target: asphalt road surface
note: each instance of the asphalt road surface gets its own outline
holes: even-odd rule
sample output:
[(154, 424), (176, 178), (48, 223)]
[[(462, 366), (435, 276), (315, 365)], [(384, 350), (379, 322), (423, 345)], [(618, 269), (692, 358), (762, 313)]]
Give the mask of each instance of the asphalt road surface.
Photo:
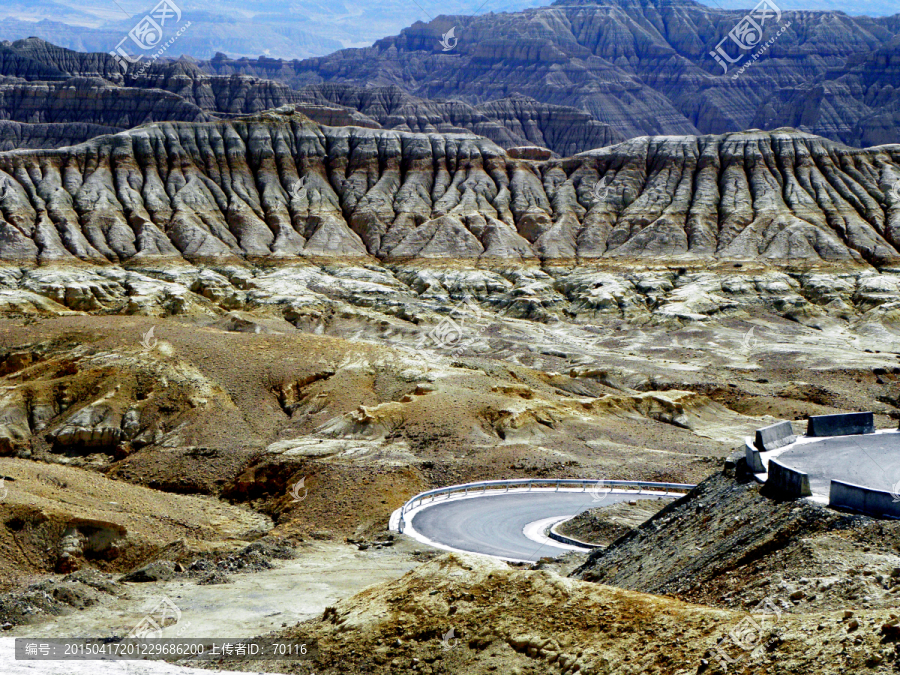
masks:
[(573, 516), (587, 510), (623, 501), (657, 497), (651, 494), (639, 495), (635, 492), (624, 494), (608, 493), (602, 501), (595, 501), (590, 492), (572, 492), (536, 491), (528, 493), (504, 493), (437, 503), (413, 515), (412, 524), (416, 531), (433, 541), (456, 549), (511, 559), (536, 561), (545, 556), (555, 557), (567, 553), (569, 549), (539, 543), (528, 538), (522, 533), (528, 523), (553, 517)]
[(809, 473), (810, 486), (814, 494), (829, 495), (830, 480), (834, 479), (880, 490), (891, 491), (900, 481), (900, 434), (873, 434), (827, 438), (816, 442), (797, 445), (776, 456), (779, 463)]

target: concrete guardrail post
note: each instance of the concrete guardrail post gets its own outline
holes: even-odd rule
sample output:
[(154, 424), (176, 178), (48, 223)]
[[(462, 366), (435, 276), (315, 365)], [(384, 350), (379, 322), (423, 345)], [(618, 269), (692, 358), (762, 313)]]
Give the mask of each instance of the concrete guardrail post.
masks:
[(870, 516), (880, 518), (887, 517), (900, 520), (900, 504), (891, 493), (832, 479), (830, 484), (829, 501), (829, 506), (847, 509)]
[(783, 421), (757, 430), (755, 434), (754, 447), (761, 452), (765, 452), (777, 449), (793, 443), (796, 439), (793, 430), (791, 422), (787, 421)]
[(811, 437), (820, 437), (849, 435), (870, 434), (875, 432), (873, 412), (859, 412), (855, 413), (818, 416), (810, 417), (808, 421), (807, 435)]
[(755, 473), (766, 473), (766, 468), (761, 458), (760, 450), (753, 444), (751, 444), (749, 437), (745, 442), (745, 454), (746, 460), (749, 470)]
[(812, 495), (808, 474), (779, 463), (774, 459), (769, 460), (768, 475), (765, 486), (780, 496), (788, 498), (797, 498)]

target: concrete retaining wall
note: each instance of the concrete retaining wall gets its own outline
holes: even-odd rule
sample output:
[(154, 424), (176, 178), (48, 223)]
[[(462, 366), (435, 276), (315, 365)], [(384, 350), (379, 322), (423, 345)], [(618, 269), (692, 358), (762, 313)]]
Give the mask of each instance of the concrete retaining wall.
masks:
[(818, 437), (866, 434), (875, 432), (873, 412), (867, 412), (809, 417), (808, 423), (807, 436)]
[(760, 451), (770, 451), (791, 444), (796, 440), (791, 423), (788, 421), (783, 421), (763, 428), (756, 431), (754, 446)]
[(765, 487), (779, 496), (789, 498), (797, 498), (812, 495), (808, 475), (804, 472), (791, 468), (779, 463), (774, 459), (770, 459), (768, 466), (768, 476)]
[(886, 517), (900, 520), (900, 501), (896, 501), (891, 493), (831, 479), (829, 499), (829, 505), (834, 507), (847, 509), (874, 517)]
[(586, 549), (591, 549), (598, 548), (598, 545), (585, 542), (557, 533), (556, 528), (564, 523), (559, 523), (548, 530), (547, 535), (550, 539), (572, 546), (575, 546)]

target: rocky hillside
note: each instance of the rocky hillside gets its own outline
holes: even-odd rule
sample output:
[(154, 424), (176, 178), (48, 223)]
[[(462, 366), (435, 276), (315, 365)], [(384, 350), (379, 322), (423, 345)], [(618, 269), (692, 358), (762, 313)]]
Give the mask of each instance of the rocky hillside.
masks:
[(27, 39), (14, 42), (4, 41), (0, 44), (0, 71), (4, 76), (20, 78), (31, 81), (43, 81), (64, 80), (74, 76), (85, 77), (98, 77), (117, 83), (122, 83), (121, 69), (113, 58), (105, 53), (83, 53), (61, 48), (39, 39)]
[[(234, 59), (220, 53), (207, 62), (163, 62), (124, 69), (107, 53), (79, 54), (34, 38), (1, 45), (0, 74), (34, 82), (59, 81), (74, 77), (102, 78), (112, 84), (140, 88), (155, 102), (160, 88), (207, 112), (221, 116), (248, 114), (301, 101), (340, 106), (370, 117), (383, 127), (401, 130), (450, 132), (465, 129), (489, 138), (503, 148), (537, 144), (563, 156), (645, 135), (726, 133), (753, 128), (773, 129), (789, 126), (859, 147), (900, 141), (895, 122), (899, 17), (854, 17), (834, 12), (787, 11), (768, 19), (763, 37), (777, 40), (756, 60), (753, 50), (729, 53), (740, 60), (725, 73), (710, 55), (745, 14), (707, 7), (689, 0), (641, 2), (606, 0), (599, 2), (569, 2), (511, 13), (440, 17), (428, 23), (418, 23), (367, 48), (346, 50), (315, 59), (288, 61), (267, 57)], [(102, 96), (96, 116), (79, 105), (79, 123), (105, 125), (113, 114)], [(146, 122), (185, 119), (151, 102), (146, 105)], [(30, 122), (1, 107), (0, 118)], [(440, 39), (453, 28), (452, 46)]]
[(900, 37), (895, 37), (890, 43), (868, 54), (855, 56), (842, 66), (830, 70), (822, 78), (782, 89), (772, 96), (758, 110), (751, 124), (765, 128), (776, 126), (794, 126), (857, 146), (869, 146), (897, 142), (900, 110)]
[(761, 494), (759, 485), (744, 478), (736, 481), (733, 471), (730, 476), (716, 475), (703, 482), (692, 493), (669, 506), (604, 549), (596, 552), (573, 574), (578, 578), (633, 590), (679, 597), (688, 601), (734, 608), (752, 608), (767, 597), (788, 612), (830, 611), (861, 605), (866, 608), (894, 607), (900, 586), (900, 529), (897, 524), (839, 512), (808, 501), (779, 501)]
[(85, 133), (90, 126), (100, 126), (110, 129), (121, 130), (158, 120), (207, 122), (215, 118), (182, 97), (157, 89), (144, 91), (132, 88), (115, 86), (100, 78), (72, 77), (60, 82), (28, 82), (0, 77), (0, 108), (5, 119), (28, 124), (70, 124), (76, 127), (70, 134), (76, 135), (79, 124)]
[(860, 151), (794, 131), (677, 138), (643, 138), (566, 159), (541, 162), (511, 159), (494, 143), (470, 134), (417, 134), (356, 127), (322, 127), (290, 109), (225, 122), (156, 124), (51, 152), (0, 154), (1, 259), (20, 263), (75, 259), (110, 262), (158, 256), (170, 258), (280, 257), (297, 255), (525, 259), (656, 258), (664, 256), (773, 260), (819, 259), (885, 265), (898, 259), (900, 200), (890, 189), (900, 177), (900, 150), (892, 146)]
[(659, 498), (657, 499), (643, 499), (616, 503), (585, 511), (555, 527), (555, 532), (599, 547), (607, 546), (638, 527), (668, 504), (672, 500)]
[[(208, 112), (222, 117), (256, 113), (290, 104), (299, 105), (299, 109), (320, 123), (336, 125), (350, 124), (394, 129), (402, 131), (456, 133), (468, 131), (485, 137), (505, 148), (529, 145), (545, 147), (562, 156), (613, 144), (625, 139), (608, 125), (599, 122), (587, 113), (571, 107), (546, 104), (524, 96), (513, 96), (476, 106), (459, 101), (437, 101), (411, 96), (398, 87), (366, 88), (350, 85), (319, 85), (307, 87), (298, 92), (279, 82), (243, 75), (210, 76), (191, 63), (181, 61), (155, 65), (140, 74), (126, 72), (125, 85), (147, 91), (151, 97), (159, 90), (169, 92)], [(339, 117), (320, 116), (318, 109), (308, 108), (308, 104), (323, 105), (346, 111)], [(156, 119), (182, 119), (174, 116), (165, 117), (155, 112)]]
[(324, 85), (307, 87), (300, 93), (279, 82), (246, 75), (210, 75), (188, 60), (137, 65), (124, 70), (107, 54), (82, 55), (33, 38), (6, 44), (0, 60), (0, 118), (25, 124), (59, 123), (76, 125), (53, 134), (42, 128), (18, 127), (15, 146), (8, 142), (9, 148), (49, 148), (83, 141), (104, 132), (95, 127), (118, 131), (154, 121), (197, 121), (251, 114), (291, 104), (319, 123), (335, 126), (354, 125), (411, 131), (452, 133), (469, 131), (486, 137), (505, 148), (538, 145), (563, 156), (625, 140), (622, 136), (584, 112), (570, 107), (546, 104), (519, 95), (477, 106), (458, 101), (432, 101), (411, 96), (397, 87), (366, 89), (350, 85)]
[(485, 137), (505, 148), (533, 145), (547, 148), (564, 157), (589, 149), (611, 145), (625, 139), (608, 125), (599, 122), (583, 111), (569, 107), (542, 103), (526, 96), (516, 95), (473, 106), (458, 100), (444, 101), (427, 100), (409, 95), (397, 86), (363, 88), (351, 85), (323, 84), (303, 88), (300, 92), (303, 100), (342, 106), (376, 120), (382, 127), (404, 131), (433, 132), (458, 132), (469, 131)]
[[(687, 0), (608, 0), (560, 1), (550, 6), (510, 13), (439, 17), (427, 23), (419, 22), (364, 49), (343, 50), (328, 56), (302, 61), (213, 59), (203, 66), (214, 74), (245, 74), (281, 80), (294, 87), (325, 82), (381, 87), (395, 85), (411, 94), (430, 99), (457, 98), (474, 105), (520, 93), (543, 103), (575, 107), (626, 137), (661, 134), (721, 133), (744, 130), (765, 121), (769, 130), (785, 125), (804, 126), (831, 139), (860, 143), (900, 141), (898, 130), (878, 118), (889, 112), (895, 84), (881, 49), (894, 55), (896, 47), (889, 47), (900, 31), (900, 17), (853, 17), (840, 12), (783, 11), (779, 21), (770, 16), (759, 47), (777, 35), (777, 40), (737, 78), (733, 77), (757, 50), (740, 51), (727, 37), (747, 11), (726, 11)], [(726, 74), (710, 55), (724, 38), (730, 59), (745, 54)], [(452, 28), (458, 41), (446, 52), (440, 38)], [(860, 130), (847, 134), (840, 126), (859, 120)], [(854, 74), (848, 79), (839, 78), (842, 69)], [(834, 90), (839, 94), (837, 101), (829, 101)]]
[[(476, 556), (448, 554), (415, 569), (394, 582), (378, 584), (325, 610), (321, 618), (278, 631), (278, 636), (319, 641), (320, 655), (315, 663), (297, 662), (288, 667), (289, 673), (338, 675), (346, 672), (487, 675), (491, 673), (608, 675), (766, 673), (835, 675), (846, 672), (886, 672), (895, 663), (893, 619), (872, 611), (861, 611), (851, 624), (838, 612), (759, 618), (758, 631), (745, 639), (754, 643), (743, 652), (729, 640), (721, 647), (731, 662), (723, 660), (715, 646), (747, 624), (747, 615), (560, 577), (551, 571), (512, 569), (503, 563)], [(234, 667), (280, 669), (280, 663), (244, 660)]]
[(69, 145), (75, 145), (91, 138), (105, 134), (116, 133), (120, 129), (113, 127), (107, 127), (95, 124), (85, 123), (43, 123), (33, 124), (11, 121), (0, 121), (0, 151), (24, 149), (54, 148)]

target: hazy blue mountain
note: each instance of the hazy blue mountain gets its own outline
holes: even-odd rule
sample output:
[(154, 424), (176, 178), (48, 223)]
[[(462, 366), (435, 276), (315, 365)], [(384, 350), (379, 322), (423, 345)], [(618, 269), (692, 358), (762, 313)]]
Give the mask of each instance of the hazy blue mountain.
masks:
[[(211, 58), (217, 51), (233, 56), (268, 56), (282, 58), (303, 58), (325, 55), (342, 48), (366, 46), (417, 21), (428, 21), (441, 14), (469, 14), (517, 10), (544, 4), (541, 0), (454, 0), (446, 3), (435, 0), (388, 0), (377, 3), (342, 0), (325, 2), (318, 0), (272, 0), (251, 3), (232, 0), (173, 0), (183, 12), (182, 23), (191, 21), (190, 27), (166, 52), (167, 56), (189, 55), (198, 58)], [(108, 52), (155, 6), (155, 2), (87, 0), (83, 3), (40, 0), (30, 3), (14, 1), (0, 5), (0, 40), (16, 40), (34, 36), (64, 47), (81, 51)]]
[[(508, 12), (549, 4), (546, 0), (389, 0), (375, 3), (352, 0), (265, 0), (251, 3), (235, 0), (173, 0), (183, 10), (184, 20), (192, 25), (165, 53), (170, 56), (188, 55), (198, 58), (211, 58), (217, 51), (233, 56), (267, 56), (279, 58), (304, 58), (327, 55), (341, 48), (369, 46), (379, 38), (395, 34), (418, 21), (428, 22), (440, 15), (463, 15)], [(33, 0), (4, 0), (0, 12), (0, 40), (14, 40), (35, 36), (61, 46), (82, 51), (110, 52), (136, 23), (155, 6), (154, 2), (127, 0)], [(837, 0), (778, 0), (782, 9), (838, 10), (850, 14), (888, 15), (900, 12), (900, 1), (884, 0), (853, 4)], [(702, 4), (715, 8), (736, 9), (749, 8), (757, 3), (753, 0), (706, 0)]]

